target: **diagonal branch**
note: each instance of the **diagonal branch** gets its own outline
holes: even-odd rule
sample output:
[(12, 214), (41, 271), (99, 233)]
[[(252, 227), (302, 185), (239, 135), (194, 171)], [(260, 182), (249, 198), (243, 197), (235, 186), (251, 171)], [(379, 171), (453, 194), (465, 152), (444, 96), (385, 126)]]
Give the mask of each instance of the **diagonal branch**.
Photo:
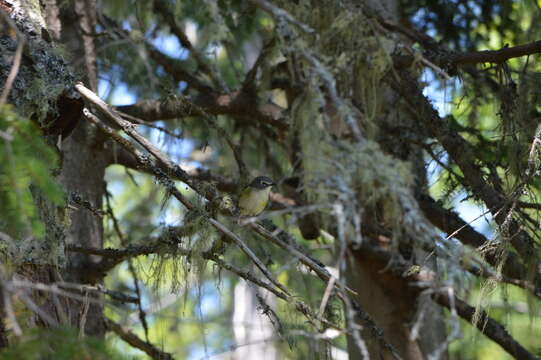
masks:
[(529, 352), (506, 331), (505, 327), (492, 318), (488, 316), (485, 311), (480, 311), (476, 313), (476, 309), (457, 297), (451, 300), (445, 293), (438, 293), (431, 296), (437, 303), (451, 310), (451, 301), (454, 301), (455, 308), (459, 316), (471, 324), (474, 324), (479, 331), (502, 347), (507, 352), (516, 359), (525, 360), (538, 360), (540, 359)]
[(171, 75), (176, 82), (186, 82), (190, 86), (202, 93), (213, 93), (214, 91), (211, 87), (185, 69), (185, 64), (184, 62), (171, 57), (161, 52), (152, 45), (147, 43), (146, 46), (150, 58), (163, 67), (166, 72)]
[(162, 350), (158, 349), (155, 345), (140, 338), (129, 330), (124, 328), (119, 324), (108, 318), (104, 318), (106, 328), (111, 331), (115, 333), (123, 340), (132, 346), (144, 352), (153, 359), (160, 360), (174, 360), (171, 354)]
[(395, 276), (411, 282), (411, 285), (431, 293), (435, 302), (451, 310), (456, 310), (458, 315), (471, 324), (475, 325), (480, 332), (498, 344), (513, 357), (520, 360), (540, 360), (529, 352), (508, 333), (503, 326), (495, 320), (491, 318), (483, 311), (477, 312), (479, 316), (478, 320), (474, 321), (474, 316), (476, 313), (476, 309), (454, 295), (454, 291), (448, 292), (449, 287), (441, 287), (436, 281), (436, 274), (430, 269), (423, 267), (409, 264), (393, 255), (393, 253), (378, 246), (371, 246), (366, 241), (362, 248), (363, 252), (367, 252), (383, 264), (388, 265), (384, 268)]
[[(144, 148), (155, 157), (162, 166), (166, 167), (169, 173), (180, 174), (183, 178), (182, 180), (199, 194), (205, 198), (209, 198), (209, 192), (188, 176), (178, 165), (174, 163), (163, 153), (145, 138), (137, 132), (132, 124), (124, 120), (109, 109), (108, 105), (104, 102), (94, 93), (79, 83), (74, 86), (87, 101), (91, 102), (95, 106), (114, 123), (123, 129), (123, 131), (139, 143)], [(133, 153), (142, 167), (149, 167), (153, 169), (160, 182), (165, 185), (170, 194), (191, 211), (197, 208), (175, 187), (174, 183), (169, 177), (154, 166), (149, 164), (149, 160), (126, 139), (124, 139), (107, 126), (85, 109), (83, 112), (88, 120), (92, 122), (104, 132)], [(224, 225), (209, 215), (207, 219), (211, 225), (235, 243), (250, 259), (267, 278), (276, 286), (286, 294), (290, 295), (286, 288), (274, 278), (270, 272), (245, 243), (242, 239), (230, 230)], [(216, 197), (216, 190), (212, 189), (212, 197)]]
[(480, 198), (491, 211), (497, 224), (501, 226), (508, 225), (508, 231), (511, 235), (510, 239), (511, 243), (524, 260), (537, 262), (534, 241), (519, 225), (516, 221), (508, 216), (509, 204), (506, 198), (492, 187), (485, 179), (481, 168), (477, 165), (475, 153), (468, 142), (454, 130), (450, 127), (448, 123), (440, 117), (427, 98), (423, 95), (414, 78), (405, 71), (400, 71), (400, 80), (390, 77), (392, 86), (406, 101), (410, 106), (412, 112), (429, 132), (436, 138), (461, 170), (464, 176), (465, 186), (469, 187), (476, 197)]
[[(422, 195), (418, 197), (419, 204), (425, 215), (433, 224), (448, 234), (455, 234), (454, 237), (458, 239), (464, 244), (477, 248), (485, 246), (489, 243), (488, 239), (468, 224), (455, 212), (444, 208), (428, 195)], [(527, 273), (527, 271), (517, 257), (515, 253), (509, 253), (503, 265), (502, 272), (507, 276), (517, 279), (524, 279)], [(480, 253), (488, 263), (496, 267), (501, 260), (493, 248)]]
[[(89, 111), (85, 109), (84, 113), (87, 119), (96, 125), (105, 133), (121, 144), (135, 156), (140, 166), (147, 169), (157, 176), (158, 180), (166, 187), (170, 194), (191, 211), (197, 208), (185, 197), (180, 192), (175, 186), (172, 180), (154, 164), (138, 150), (126, 139), (117, 134), (110, 128), (102, 123), (93, 115)], [(285, 293), (289, 295), (287, 289), (274, 278), (264, 265), (244, 242), (243, 240), (214, 218), (208, 217), (207, 219), (211, 225), (230, 239), (240, 248), (270, 281)], [(166, 166), (168, 170), (177, 174), (180, 172), (186, 175), (186, 183), (199, 194), (203, 196), (206, 194), (208, 199), (208, 191), (205, 191), (176, 165), (171, 162), (168, 158), (143, 137), (138, 134), (128, 125), (124, 130), (129, 134), (137, 138), (139, 143), (157, 157), (163, 166)], [(105, 107), (109, 117), (115, 121), (120, 127), (125, 126), (122, 119), (112, 113)], [(76, 87), (84, 88), (80, 83)], [(85, 88), (83, 91), (91, 91)]]
[(205, 58), (193, 45), (184, 32), (176, 21), (174, 12), (169, 8), (167, 0), (154, 0), (154, 8), (161, 16), (169, 26), (172, 32), (177, 38), (180, 43), (184, 48), (188, 49), (193, 57), (196, 61), (199, 68), (211, 78), (214, 84), (222, 90), (228, 89), (227, 88), (226, 84), (216, 70), (210, 65), (208, 63)]
[[(149, 57), (153, 59), (157, 64), (161, 65), (166, 72), (177, 82), (184, 81), (191, 87), (203, 93), (211, 93), (215, 90), (210, 86), (190, 72), (186, 70), (186, 62), (184, 61), (173, 58), (161, 52), (153, 45), (145, 41), (144, 45)], [(100, 20), (100, 24), (107, 30), (109, 34), (113, 34), (117, 37), (131, 41), (134, 37), (129, 31), (125, 30), (113, 19), (101, 13)]]
[[(200, 168), (190, 168), (189, 167), (182, 169), (195, 181), (213, 183), (220, 192), (231, 193), (235, 192), (238, 187), (238, 183), (231, 178), (219, 175), (208, 169)], [(128, 168), (152, 174), (146, 169), (140, 169), (136, 159), (133, 154), (122, 147), (117, 147), (110, 151), (108, 162), (110, 164), (118, 164)], [(174, 180), (182, 180), (176, 177), (171, 176)], [(165, 171), (165, 168), (161, 168), (162, 171)]]

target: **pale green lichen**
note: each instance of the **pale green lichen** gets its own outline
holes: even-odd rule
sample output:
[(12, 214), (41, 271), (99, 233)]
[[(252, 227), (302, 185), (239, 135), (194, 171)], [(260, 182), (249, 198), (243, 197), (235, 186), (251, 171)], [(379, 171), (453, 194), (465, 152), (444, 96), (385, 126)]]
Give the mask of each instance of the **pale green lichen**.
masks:
[[(309, 201), (323, 203), (339, 203), (350, 227), (359, 223), (358, 215), (367, 209), (376, 209), (381, 216), (378, 221), (393, 232), (394, 244), (405, 234), (420, 246), (432, 247), (440, 237), (438, 231), (425, 219), (413, 196), (415, 180), (409, 162), (403, 161), (382, 148), (382, 136), (388, 136), (383, 129), (388, 125), (402, 125), (406, 119), (400, 117), (400, 103), (393, 107), (383, 106), (393, 100), (392, 90), (381, 84), (385, 76), (392, 76), (392, 64), (391, 54), (395, 51), (397, 40), (393, 34), (381, 32), (373, 22), (363, 14), (362, 7), (352, 7), (345, 2), (325, 0), (314, 6), (309, 2), (280, 2), (279, 4), (297, 20), (316, 30), (317, 36), (303, 31), (298, 26), (283, 19), (277, 19), (276, 31), (291, 45), (282, 47), (285, 56), (294, 58), (295, 72), (302, 76), (303, 90), (291, 106), (291, 117), (296, 133), (291, 140), (300, 142), (303, 173), (304, 189)], [(390, 138), (394, 151), (400, 152), (400, 144), (394, 144)], [(354, 132), (356, 125), (360, 130), (360, 136)]]
[[(53, 118), (56, 113), (56, 105), (58, 97), (64, 92), (68, 93), (73, 91), (72, 87), (75, 82), (75, 78), (67, 62), (60, 54), (56, 47), (42, 40), (30, 37), (25, 44), (25, 56), (10, 92), (9, 101), (16, 109), (19, 114), (37, 121), (43, 127), (47, 127), (46, 118)], [(0, 44), (0, 82), (4, 82), (11, 68), (11, 62), (17, 47), (17, 42), (10, 38), (1, 38)]]
[[(40, 130), (36, 129), (33, 133), (29, 134), (22, 131), (16, 134), (23, 137), (27, 148), (32, 148), (33, 152), (25, 151), (22, 145), (17, 160), (17, 164), (24, 164), (24, 177), (18, 176), (18, 183), (25, 186), (21, 191), (30, 196), (29, 187), (32, 183), (33, 216), (39, 217), (41, 231), (14, 233), (15, 243), (2, 246), (14, 263), (22, 263), (63, 265), (66, 258), (64, 247), (65, 232), (69, 227), (69, 217), (63, 205), (62, 195), (58, 196), (61, 191), (53, 187), (52, 172), (56, 162), (56, 152), (44, 143)], [(30, 123), (29, 119), (38, 124), (42, 129), (46, 129), (57, 116), (57, 101), (61, 94), (77, 97), (72, 87), (75, 82), (75, 78), (68, 64), (59, 53), (56, 47), (31, 33), (25, 33), (29, 29), (24, 28), (26, 41), (19, 70), (10, 90), (8, 101), (19, 116), (18, 125)], [(2, 37), (0, 41), (0, 83), (4, 83), (13, 65), (13, 60), (18, 44), (16, 38)], [(39, 6), (38, 1), (33, 1), (25, 11), (36, 11), (35, 6)], [(32, 21), (25, 21), (26, 25), (31, 25)], [(32, 144), (28, 144), (28, 138), (32, 138)]]
[[(192, 281), (196, 282), (198, 286), (202, 283), (202, 277), (206, 269), (208, 260), (203, 257), (202, 253), (210, 251), (214, 243), (219, 240), (219, 235), (209, 221), (208, 216), (203, 208), (188, 211), (185, 215), (183, 221), (182, 226), (169, 228), (160, 236), (158, 245), (162, 248), (157, 251), (158, 256), (154, 260), (150, 271), (152, 275), (150, 278), (153, 279), (152, 287), (157, 289), (166, 282), (169, 284), (172, 292), (178, 292), (181, 288), (190, 286)], [(186, 255), (186, 251), (191, 252)]]

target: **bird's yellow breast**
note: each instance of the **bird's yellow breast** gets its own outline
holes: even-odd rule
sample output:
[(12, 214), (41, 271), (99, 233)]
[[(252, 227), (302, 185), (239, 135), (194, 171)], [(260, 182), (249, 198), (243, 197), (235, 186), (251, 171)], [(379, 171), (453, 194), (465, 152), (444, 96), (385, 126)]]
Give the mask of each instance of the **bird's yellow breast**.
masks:
[(268, 202), (270, 191), (270, 187), (260, 190), (248, 187), (242, 191), (239, 200), (239, 207), (241, 216), (255, 216), (261, 213), (266, 207)]

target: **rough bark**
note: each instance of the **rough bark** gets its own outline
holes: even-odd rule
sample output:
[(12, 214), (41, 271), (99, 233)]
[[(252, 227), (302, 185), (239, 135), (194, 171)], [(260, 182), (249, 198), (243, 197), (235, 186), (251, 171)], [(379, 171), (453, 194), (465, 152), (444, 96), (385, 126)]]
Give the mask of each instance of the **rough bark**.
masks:
[[(76, 80), (69, 74), (70, 68), (55, 56), (53, 47), (49, 45), (52, 39), (45, 35), (47, 26), (51, 26), (52, 37), (58, 39), (61, 31), (61, 42), (71, 51), (75, 59), (96, 59), (87, 37), (84, 42), (81, 37), (80, 19), (75, 14), (74, 6), (78, 7), (79, 17), (94, 19), (95, 1), (89, 0), (83, 4), (79, 1), (66, 7), (59, 13), (57, 3), (53, 0), (48, 0), (42, 9), (39, 3), (8, 1), (12, 10), (9, 14), (15, 21), (20, 30), (27, 38), (29, 58), (34, 50), (39, 51), (39, 59), (43, 59), (45, 73), (54, 71), (65, 72), (65, 77), (59, 80), (66, 90), (56, 99), (46, 99), (56, 104), (57, 111), (40, 117), (48, 119), (55, 115), (54, 124), (63, 126), (43, 128), (52, 146), (58, 146), (61, 160), (60, 169), (55, 169), (58, 181), (66, 192), (68, 199), (75, 197), (89, 202), (94, 209), (101, 209), (104, 189), (103, 179), (106, 163), (102, 137), (96, 130), (79, 121), (83, 101), (70, 90)], [(86, 209), (60, 209), (50, 203), (34, 188), (32, 192), (41, 217), (47, 228), (45, 239), (35, 239), (35, 251), (25, 257), (26, 261), (18, 266), (17, 275), (31, 281), (47, 284), (60, 281), (66, 281), (84, 284), (93, 281), (87, 277), (87, 269), (94, 261), (89, 255), (65, 255), (63, 251), (65, 244), (84, 246), (101, 247), (103, 240), (102, 219)], [(101, 306), (54, 296), (48, 292), (32, 291), (29, 295), (40, 310), (34, 313), (29, 325), (50, 326), (65, 324), (81, 328), (81, 333), (102, 336), (105, 330)], [(23, 59), (18, 84), (23, 84), (36, 67), (32, 60)], [(27, 113), (29, 108), (35, 107), (38, 114), (40, 103), (30, 104), (15, 103), (16, 110), (22, 111), (24, 105)], [(96, 85), (95, 68), (86, 75), (86, 83)], [(17, 83), (12, 92), (12, 99), (23, 101), (26, 97), (18, 96)], [(80, 126), (68, 137), (78, 122)], [(91, 27), (91, 22), (85, 28), (86, 33)], [(58, 137), (62, 133), (61, 143)]]
[[(417, 292), (408, 287), (402, 279), (398, 279), (384, 271), (387, 265), (358, 252), (351, 260), (348, 265), (347, 284), (359, 293), (359, 300), (365, 311), (371, 315), (378, 326), (385, 331), (385, 339), (393, 345), (403, 359), (423, 359), (423, 353), (419, 343), (409, 339), (410, 330), (409, 325), (413, 322), (417, 296)], [(363, 334), (363, 338), (367, 343), (370, 358), (379, 359), (394, 359), (393, 355), (388, 351), (380, 346), (379, 342), (366, 330)], [(348, 351), (351, 359), (362, 359), (363, 355), (359, 351), (353, 339), (348, 339)]]
[[(62, 149), (63, 163), (59, 180), (69, 194), (74, 194), (89, 202), (94, 209), (101, 209), (105, 187), (104, 176), (107, 163), (104, 148), (104, 138), (97, 130), (82, 121), (74, 132), (63, 144)], [(95, 13), (96, 5), (95, 0), (76, 0), (72, 7), (61, 12), (62, 32), (62, 41), (74, 55), (75, 63), (83, 60), (86, 65), (86, 82), (95, 89), (97, 85), (94, 48), (92, 37), (83, 35), (93, 30), (92, 26), (95, 22)], [(66, 243), (71, 245), (88, 246), (101, 248), (103, 244), (103, 226), (102, 219), (87, 209), (79, 208), (71, 214), (71, 226), (67, 234)], [(103, 335), (105, 330), (101, 305), (91, 304), (87, 305), (72, 302), (70, 308), (72, 315), (72, 325), (79, 327), (86, 321), (84, 331), (89, 334), (96, 335)], [(90, 256), (78, 254), (70, 254), (65, 280), (78, 283), (87, 283), (95, 280), (86, 278), (87, 269), (98, 261)]]

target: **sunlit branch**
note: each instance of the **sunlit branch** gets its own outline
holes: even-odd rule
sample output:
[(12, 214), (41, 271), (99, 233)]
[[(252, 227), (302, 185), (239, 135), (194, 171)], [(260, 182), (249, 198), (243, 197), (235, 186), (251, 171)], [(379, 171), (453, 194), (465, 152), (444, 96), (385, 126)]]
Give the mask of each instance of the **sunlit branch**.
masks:
[(115, 322), (108, 318), (105, 318), (105, 324), (107, 329), (113, 332), (126, 342), (132, 346), (144, 352), (153, 359), (160, 360), (174, 360), (171, 354), (159, 349), (151, 343), (141, 339), (131, 331), (122, 327), (121, 325)]

